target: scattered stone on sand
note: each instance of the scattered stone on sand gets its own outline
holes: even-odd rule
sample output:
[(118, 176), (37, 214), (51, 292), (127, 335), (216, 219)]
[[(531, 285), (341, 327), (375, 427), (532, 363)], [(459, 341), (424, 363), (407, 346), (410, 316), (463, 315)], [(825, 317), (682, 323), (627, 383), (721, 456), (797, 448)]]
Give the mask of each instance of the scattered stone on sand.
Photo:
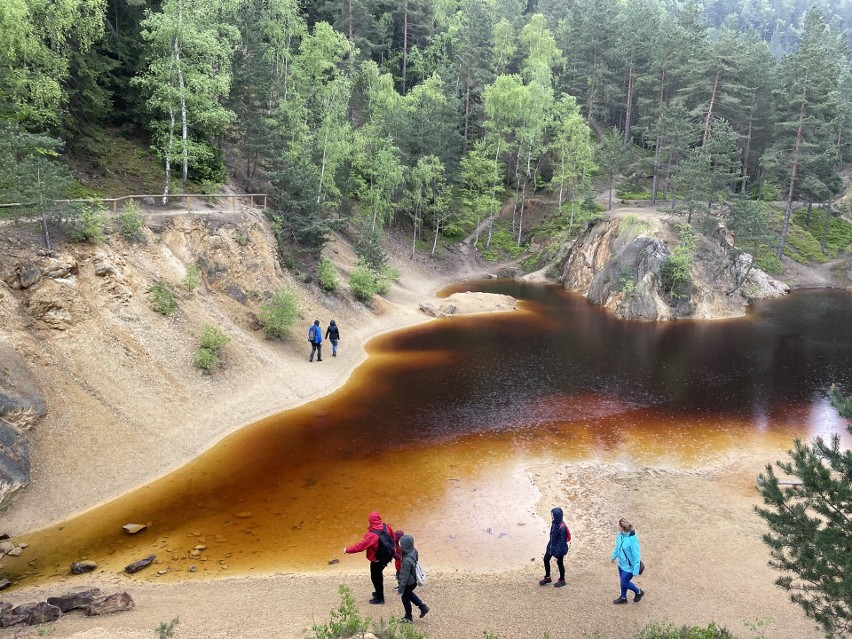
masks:
[(238, 518), (249, 518), (253, 516), (253, 513), (248, 511), (241, 511), (243, 512), (236, 513), (234, 516)]
[(2, 590), (8, 587), (12, 582), (9, 580), (5, 578), (0, 578), (0, 590)]
[(12, 550), (16, 547), (11, 541), (2, 541), (0, 544), (0, 553), (8, 554)]
[(93, 561), (89, 561), (85, 561), (73, 562), (70, 567), (71, 572), (74, 574), (82, 574), (90, 572), (97, 568), (97, 563)]
[(193, 573), (197, 571), (197, 567), (194, 565), (190, 565), (187, 570), (192, 573)]
[(9, 556), (19, 556), (22, 554), (23, 550), (21, 547), (16, 547), (6, 553)]
[(129, 523), (122, 526), (124, 531), (130, 534), (135, 534), (145, 529), (146, 529), (146, 525), (142, 524)]
[(132, 563), (125, 567), (125, 573), (132, 574), (137, 572), (151, 564), (156, 559), (156, 555), (153, 554), (145, 558)]
[(97, 597), (101, 596), (101, 590), (97, 588), (77, 591), (54, 597), (47, 597), (47, 603), (57, 607), (64, 613), (72, 610), (85, 608), (88, 605)]
[(333, 558), (328, 561), (328, 565), (334, 565), (339, 563), (339, 558)]
[(86, 616), (95, 616), (134, 609), (135, 604), (129, 593), (125, 592), (106, 596), (96, 597), (85, 609)]

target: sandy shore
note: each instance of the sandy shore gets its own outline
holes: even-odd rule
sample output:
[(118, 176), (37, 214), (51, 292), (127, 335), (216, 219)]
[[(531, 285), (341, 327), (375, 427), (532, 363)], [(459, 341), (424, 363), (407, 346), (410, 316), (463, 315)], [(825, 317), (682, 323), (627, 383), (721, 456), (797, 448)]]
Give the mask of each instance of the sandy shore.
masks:
[[(752, 509), (760, 501), (753, 480), (767, 462), (782, 457), (783, 450), (733, 450), (727, 458), (702, 468), (627, 468), (609, 463), (555, 464), (526, 468), (541, 497), (536, 507), (545, 527), (552, 505), (564, 507), (575, 539), (567, 562), (569, 588), (538, 587), (545, 538), (538, 547), (517, 549), (529, 564), (522, 570), (485, 574), (474, 565), (430, 572), (429, 583), (419, 592), (433, 611), (417, 624), (432, 638), (480, 637), (485, 630), (506, 638), (574, 638), (600, 631), (602, 637), (626, 639), (650, 621), (705, 625), (713, 621), (745, 639), (760, 634), (745, 625), (771, 619), (762, 634), (768, 639), (817, 639), (821, 634), (772, 582), (778, 575), (767, 566), (768, 551), (759, 538), (765, 527)], [(16, 535), (94, 506), (181, 465), (234, 430), (270, 414), (316, 399), (340, 387), (365, 357), (364, 345), (377, 334), (431, 320), (417, 308), (420, 301), (435, 301), (434, 292), (449, 280), (411, 267), (389, 297), (369, 313), (336, 316), (343, 332), (340, 357), (309, 365), (304, 347), (294, 345), (269, 356), (266, 345), (251, 347), (216, 381), (204, 380), (180, 394), (181, 423), (167, 424), (168, 405), (143, 428), (136, 422), (102, 418), (95, 409), (85, 426), (54, 418), (34, 440), (34, 481), (5, 516), (3, 528)], [(128, 591), (136, 602), (136, 610), (95, 619), (71, 613), (46, 629), (14, 627), (0, 630), (0, 637), (54, 636), (81, 639), (150, 637), (157, 624), (179, 617), (177, 639), (232, 637), (254, 639), (305, 637), (310, 625), (327, 621), (329, 611), (339, 603), (338, 585), (350, 586), (364, 613), (385, 619), (402, 613), (398, 600), (389, 599), (385, 606), (367, 606), (371, 588), (364, 556), (354, 556), (317, 574), (274, 574), (165, 585), (126, 575), (85, 576), (4, 592), (0, 599), (17, 604), (93, 585), (107, 592)], [(638, 583), (649, 593), (641, 603), (613, 607), (618, 575), (609, 560), (618, 517), (630, 516), (637, 525), (648, 570)], [(51, 387), (47, 399), (59, 409), (80, 400), (68, 373), (68, 385)], [(91, 456), (56, 455), (56, 444), (77, 437), (92, 449)], [(159, 389), (127, 398), (125, 414), (144, 414)], [(474, 303), (466, 312), (488, 311), (490, 305)], [(329, 313), (318, 304), (306, 314)], [(226, 401), (209, 404), (229, 388)], [(147, 444), (155, 435), (160, 443), (154, 451)]]

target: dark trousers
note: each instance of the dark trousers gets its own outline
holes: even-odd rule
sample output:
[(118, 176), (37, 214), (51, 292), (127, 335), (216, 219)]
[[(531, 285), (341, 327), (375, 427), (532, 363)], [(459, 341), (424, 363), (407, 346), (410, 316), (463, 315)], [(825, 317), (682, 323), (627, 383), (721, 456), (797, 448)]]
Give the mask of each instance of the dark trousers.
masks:
[(321, 360), (321, 355), (322, 345), (320, 342), (319, 344), (315, 343), (311, 343), (311, 350), (310, 361), (313, 361), (314, 355), (316, 352), (318, 359), (318, 361)]
[(620, 596), (626, 599), (626, 593), (628, 589), (637, 594), (641, 591), (636, 585), (631, 582), (634, 576), (632, 572), (625, 571), (619, 566), (619, 573), (621, 592)]
[(389, 562), (385, 562), (371, 561), (370, 568), (371, 579), (373, 584), (376, 598), (383, 600), (384, 599), (383, 578), (383, 571)]
[[(557, 557), (556, 559), (559, 572), (559, 579), (564, 581), (565, 574), (564, 561), (564, 557)], [(545, 577), (550, 577), (550, 561), (553, 556), (549, 554), (545, 554), (544, 559)]]
[(412, 618), (412, 603), (422, 609), (423, 605), (424, 605), (421, 599), (413, 592), (417, 586), (416, 582), (413, 584), (406, 586), (401, 596), (401, 597), (405, 612), (405, 618), (410, 619)]

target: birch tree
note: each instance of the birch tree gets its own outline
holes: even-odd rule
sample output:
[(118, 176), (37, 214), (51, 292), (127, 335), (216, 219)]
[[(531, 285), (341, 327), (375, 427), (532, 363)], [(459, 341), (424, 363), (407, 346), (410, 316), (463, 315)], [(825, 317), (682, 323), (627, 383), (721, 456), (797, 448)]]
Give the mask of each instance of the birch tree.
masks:
[(172, 163), (179, 158), (182, 182), (187, 182), (190, 167), (209, 165), (215, 161), (214, 138), (223, 134), (235, 114), (222, 105), (229, 92), (231, 83), (230, 67), (233, 46), (238, 40), (238, 31), (222, 22), (222, 14), (233, 8), (223, 0), (211, 3), (204, 0), (165, 0), (159, 13), (148, 11), (142, 26), (142, 37), (148, 45), (148, 63), (146, 71), (134, 80), (147, 96), (146, 106), (151, 116), (150, 126), (155, 146), (165, 163), (165, 184), (163, 202), (167, 201), (171, 184)]

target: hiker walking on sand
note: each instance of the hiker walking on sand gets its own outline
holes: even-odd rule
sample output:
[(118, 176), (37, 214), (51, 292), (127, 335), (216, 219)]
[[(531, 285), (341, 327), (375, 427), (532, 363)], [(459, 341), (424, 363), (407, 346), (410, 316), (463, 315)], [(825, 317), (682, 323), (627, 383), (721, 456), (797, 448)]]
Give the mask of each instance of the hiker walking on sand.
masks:
[(332, 347), (332, 356), (336, 358), (338, 345), (339, 337), (339, 330), (336, 324), (335, 320), (331, 320), (325, 334), (326, 339), (330, 340)]
[(311, 352), (309, 361), (313, 363), (314, 354), (316, 353), (318, 362), (322, 362), (321, 354), (321, 350), (323, 338), (319, 320), (317, 319), (308, 331), (308, 340), (311, 345)]
[(362, 540), (343, 549), (344, 554), (351, 554), (366, 551), (366, 556), (370, 563), (370, 574), (374, 589), (369, 604), (384, 604), (383, 570), (394, 557), (394, 532), (392, 528), (383, 522), (378, 512), (371, 512), (368, 518), (368, 529)]
[(417, 586), (416, 567), (419, 560), (419, 555), (414, 545), (414, 537), (406, 534), (400, 538), (399, 543), (403, 556), (400, 570), (398, 576), (398, 589), (401, 594), (401, 598), (405, 613), (402, 621), (409, 623), (413, 622), (412, 611), (412, 603), (419, 608), (421, 619), (431, 610), (414, 592)]
[(542, 586), (551, 583), (550, 570), (550, 558), (556, 558), (559, 572), (559, 579), (553, 586), (558, 588), (566, 585), (565, 578), (564, 558), (570, 550), (571, 533), (563, 519), (563, 509), (556, 507), (551, 510), (552, 520), (549, 539), (544, 557), (545, 577), (538, 582)]
[(612, 555), (611, 563), (617, 562), (620, 581), (620, 596), (612, 602), (616, 604), (622, 604), (627, 603), (626, 593), (628, 589), (635, 593), (633, 602), (638, 603), (646, 593), (631, 582), (634, 576), (639, 576), (641, 561), (640, 547), (635, 529), (631, 523), (622, 518), (618, 523), (619, 530)]

